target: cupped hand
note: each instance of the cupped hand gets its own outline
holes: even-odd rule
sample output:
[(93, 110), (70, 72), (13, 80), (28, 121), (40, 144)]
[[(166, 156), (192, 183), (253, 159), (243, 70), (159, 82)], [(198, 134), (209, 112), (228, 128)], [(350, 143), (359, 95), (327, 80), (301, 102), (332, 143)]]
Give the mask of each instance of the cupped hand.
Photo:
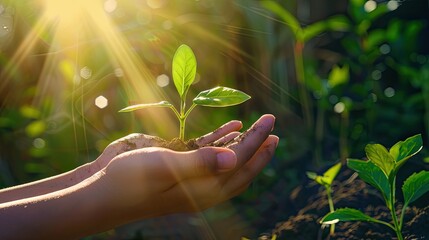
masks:
[(99, 195), (107, 202), (112, 214), (116, 214), (128, 221), (174, 213), (200, 211), (236, 196), (246, 189), (253, 179), (271, 159), (278, 143), (278, 137), (270, 134), (274, 125), (274, 117), (270, 115), (264, 115), (248, 130), (241, 135), (235, 131), (241, 127), (241, 123), (237, 122), (233, 123), (234, 127), (227, 127), (228, 131), (216, 131), (199, 139), (200, 143), (205, 145), (207, 142), (222, 141), (228, 142), (228, 147), (203, 147), (197, 150), (186, 152), (177, 152), (162, 148), (156, 147), (141, 148), (125, 152), (118, 155), (102, 170), (104, 174), (101, 178), (104, 183)]
[[(139, 133), (134, 133), (126, 136), (115, 141), (111, 143), (107, 146), (99, 157), (93, 162), (91, 164), (93, 168), (93, 172), (97, 172), (102, 169), (106, 167), (114, 157), (123, 153), (134, 150), (143, 148), (152, 147), (159, 147), (165, 145), (166, 141), (162, 138), (145, 134)], [(213, 131), (203, 136), (196, 139), (196, 144), (201, 147), (212, 144), (218, 144), (229, 141), (240, 134), (238, 131), (242, 128), (242, 123), (236, 120), (232, 120)]]

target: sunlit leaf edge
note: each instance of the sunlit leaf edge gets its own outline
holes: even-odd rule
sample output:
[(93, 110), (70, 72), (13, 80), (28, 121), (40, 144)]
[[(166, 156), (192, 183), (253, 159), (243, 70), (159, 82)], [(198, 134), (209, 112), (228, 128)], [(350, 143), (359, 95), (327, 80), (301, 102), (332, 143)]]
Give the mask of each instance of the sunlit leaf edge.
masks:
[(173, 105), (166, 101), (163, 101), (156, 103), (138, 104), (129, 106), (118, 111), (121, 112), (131, 112), (136, 110), (145, 109), (143, 108), (160, 107), (172, 107)]

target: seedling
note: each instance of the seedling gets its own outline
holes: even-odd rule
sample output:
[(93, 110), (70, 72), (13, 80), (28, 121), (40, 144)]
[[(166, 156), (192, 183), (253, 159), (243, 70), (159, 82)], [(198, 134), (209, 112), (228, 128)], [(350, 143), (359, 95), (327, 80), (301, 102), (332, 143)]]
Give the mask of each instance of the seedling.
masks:
[[(329, 207), (331, 213), (335, 211), (333, 202), (332, 197), (332, 183), (335, 178), (340, 170), (341, 168), (341, 163), (337, 163), (326, 171), (321, 177), (321, 175), (317, 175), (317, 173), (312, 172), (308, 172), (306, 173), (308, 177), (324, 187), (325, 187), (327, 194), (328, 201)], [(331, 224), (330, 231), (331, 235), (334, 234), (335, 228), (335, 224)]]
[(167, 101), (163, 101), (156, 103), (139, 104), (130, 106), (120, 110), (119, 112), (129, 112), (141, 109), (153, 107), (167, 107), (171, 109), (179, 120), (180, 129), (179, 134), (179, 139), (184, 141), (186, 120), (190, 113), (196, 106), (219, 107), (226, 107), (240, 104), (251, 98), (250, 96), (241, 91), (226, 87), (220, 87), (220, 86), (200, 92), (193, 100), (192, 106), (186, 109), (186, 97), (189, 89), (195, 79), (197, 66), (197, 62), (194, 54), (192, 50), (189, 46), (182, 44), (177, 50), (173, 58), (172, 69), (173, 82), (180, 97), (180, 106), (179, 110), (172, 104)]
[(402, 189), (404, 200), (403, 207), (398, 217), (396, 213), (396, 176), (399, 170), (407, 161), (411, 157), (419, 152), (422, 148), (422, 136), (419, 134), (402, 141), (398, 142), (388, 150), (380, 144), (368, 144), (365, 149), (368, 161), (357, 160), (353, 159), (348, 159), (348, 167), (352, 169), (358, 173), (360, 178), (380, 191), (391, 214), (393, 224), (391, 223), (375, 219), (356, 209), (346, 208), (339, 209), (332, 213), (327, 214), (320, 222), (324, 224), (333, 224), (342, 221), (365, 221), (382, 224), (394, 230), (399, 240), (403, 240), (402, 231), (404, 220), (404, 213), (409, 204), (416, 200), (424, 194), (429, 191), (429, 171), (422, 171), (418, 173), (414, 173), (406, 179), (403, 184)]

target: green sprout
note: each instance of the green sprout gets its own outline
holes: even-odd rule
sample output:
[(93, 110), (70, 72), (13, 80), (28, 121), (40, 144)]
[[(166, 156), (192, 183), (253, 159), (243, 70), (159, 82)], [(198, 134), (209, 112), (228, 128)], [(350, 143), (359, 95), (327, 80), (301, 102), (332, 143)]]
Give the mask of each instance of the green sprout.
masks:
[(414, 173), (405, 180), (402, 187), (402, 191), (404, 199), (403, 207), (398, 217), (396, 213), (396, 176), (399, 170), (407, 161), (411, 157), (418, 153), (422, 148), (422, 136), (419, 134), (397, 143), (388, 150), (382, 144), (368, 144), (365, 149), (368, 161), (348, 159), (348, 167), (357, 172), (360, 178), (380, 191), (387, 206), (391, 213), (393, 224), (373, 218), (356, 209), (346, 208), (338, 209), (334, 212), (330, 213), (323, 217), (320, 223), (327, 224), (333, 224), (340, 221), (364, 221), (382, 224), (392, 229), (396, 233), (398, 240), (403, 240), (402, 229), (404, 222), (404, 216), (406, 208), (413, 202), (429, 191), (429, 171), (421, 171), (418, 173)]
[(172, 104), (167, 101), (163, 101), (156, 103), (138, 104), (130, 106), (120, 110), (119, 112), (129, 112), (141, 109), (153, 107), (167, 107), (171, 109), (179, 120), (180, 129), (179, 132), (179, 138), (184, 142), (186, 120), (190, 113), (196, 106), (219, 107), (224, 107), (237, 105), (243, 103), (252, 97), (238, 90), (226, 87), (215, 87), (211, 89), (200, 92), (193, 100), (192, 104), (188, 109), (186, 106), (186, 97), (189, 89), (195, 79), (197, 66), (197, 62), (194, 54), (192, 50), (189, 46), (182, 44), (177, 50), (173, 58), (172, 67), (172, 73), (173, 79), (176, 89), (180, 96), (180, 106), (179, 110)]
[[(325, 187), (327, 194), (328, 201), (329, 207), (331, 213), (335, 211), (332, 196), (332, 183), (335, 178), (337, 175), (341, 168), (341, 163), (337, 163), (326, 171), (321, 177), (321, 175), (317, 175), (317, 173), (312, 172), (308, 172), (306, 173), (308, 177), (324, 187)], [(333, 224), (332, 223), (330, 230), (330, 235), (334, 234), (335, 229), (335, 225)]]

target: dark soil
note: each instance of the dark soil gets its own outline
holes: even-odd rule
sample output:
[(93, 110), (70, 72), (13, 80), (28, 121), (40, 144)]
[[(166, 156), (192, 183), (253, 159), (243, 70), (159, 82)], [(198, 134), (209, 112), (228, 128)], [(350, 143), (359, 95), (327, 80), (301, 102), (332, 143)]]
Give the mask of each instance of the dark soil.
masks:
[[(329, 227), (323, 229), (319, 222), (322, 217), (329, 211), (328, 203), (325, 189), (310, 181), (305, 184), (296, 188), (290, 197), (290, 202), (293, 208), (297, 209), (296, 213), (285, 221), (278, 222), (270, 234), (263, 234), (260, 239), (271, 239), (271, 235), (276, 234), (278, 239), (294, 239), (298, 240), (315, 239), (334, 239), (338, 240), (369, 239), (396, 239), (396, 234), (389, 228), (383, 225), (365, 222), (341, 222), (335, 225), (335, 234), (328, 237)], [(391, 216), (389, 210), (384, 206), (384, 202), (378, 192), (371, 186), (359, 179), (357, 175), (348, 169), (343, 169), (334, 184), (333, 189), (333, 197), (335, 208), (341, 208), (346, 207), (358, 209), (371, 216), (377, 219), (389, 222), (391, 221)], [(403, 235), (405, 239), (429, 239), (429, 204), (427, 193), (423, 198), (407, 209), (404, 219)], [(397, 195), (401, 195), (401, 191), (398, 188)], [(402, 185), (402, 181), (398, 181), (398, 185)], [(401, 206), (398, 206), (398, 210), (401, 210)]]

